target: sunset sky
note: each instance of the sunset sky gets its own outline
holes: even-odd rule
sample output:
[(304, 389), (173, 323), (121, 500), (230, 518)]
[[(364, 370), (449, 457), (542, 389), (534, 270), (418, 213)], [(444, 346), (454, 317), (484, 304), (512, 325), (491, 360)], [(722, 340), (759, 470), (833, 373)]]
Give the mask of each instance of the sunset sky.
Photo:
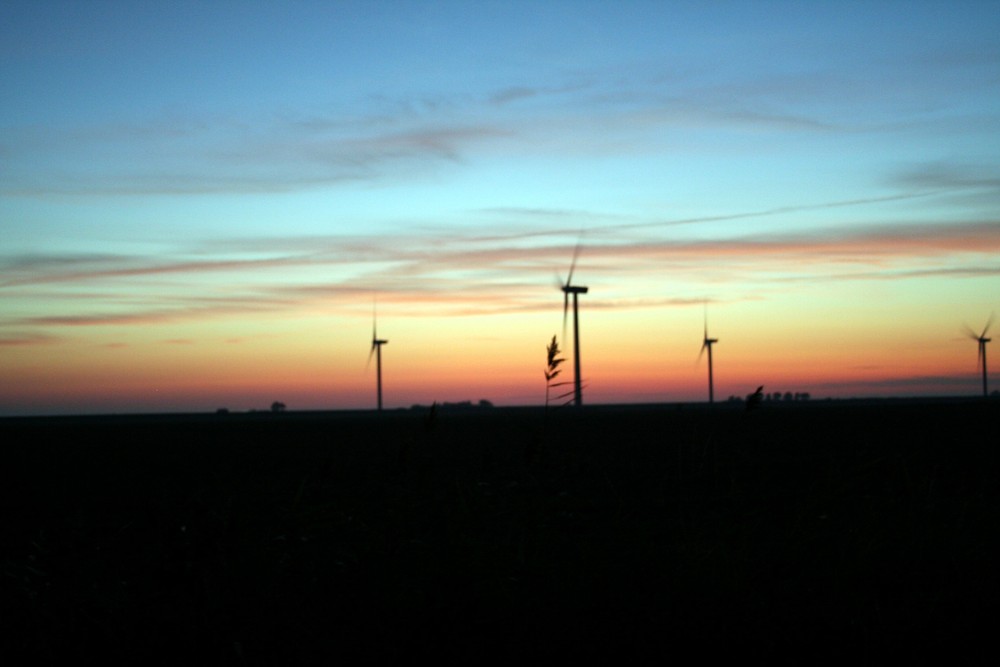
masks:
[[(976, 347), (961, 327), (981, 330), (1000, 305), (1000, 12), (997, 2), (366, 2), (6, 2), (0, 14), (0, 415), (261, 409), (280, 399), (291, 409), (374, 408), (375, 368), (366, 368), (376, 299), (387, 407), (485, 399), (502, 406), (543, 402), (545, 345), (556, 334), (569, 359), (557, 273), (564, 278), (576, 245), (581, 247), (574, 282), (591, 288), (579, 304), (586, 403), (707, 401), (706, 359), (698, 360), (705, 311), (714, 346), (716, 399), (764, 390), (808, 392), (814, 397), (980, 394)], [(991, 368), (1000, 370), (1000, 336), (987, 349)], [(989, 389), (1000, 389), (1000, 372), (992, 370)]]

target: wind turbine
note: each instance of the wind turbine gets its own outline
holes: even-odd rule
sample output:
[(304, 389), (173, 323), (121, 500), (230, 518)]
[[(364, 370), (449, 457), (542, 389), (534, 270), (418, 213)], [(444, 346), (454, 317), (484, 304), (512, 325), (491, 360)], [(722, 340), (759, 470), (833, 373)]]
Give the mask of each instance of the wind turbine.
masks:
[(708, 369), (709, 391), (709, 400), (710, 404), (714, 403), (713, 359), (712, 358), (712, 345), (718, 342), (718, 339), (710, 338), (707, 331), (707, 307), (704, 319), (703, 344), (699, 353), (698, 361), (707, 349), (708, 355)]
[(382, 374), (381, 351), (381, 346), (390, 342), (384, 339), (379, 339), (377, 335), (377, 320), (374, 305), (373, 307), (373, 329), (370, 353), (366, 367), (370, 366), (372, 355), (376, 356), (377, 370), (377, 403), (378, 411), (382, 411), (383, 404), (382, 395)]
[(967, 324), (964, 328), (967, 335), (972, 339), (977, 341), (978, 346), (977, 369), (981, 364), (982, 370), (982, 379), (983, 393), (984, 397), (988, 396), (987, 379), (986, 344), (992, 339), (985, 337), (993, 322), (994, 315), (991, 315), (984, 328), (981, 333), (977, 335)]
[(564, 340), (568, 312), (569, 298), (572, 293), (574, 332), (574, 402), (577, 407), (582, 406), (581, 374), (580, 363), (579, 329), (578, 314), (578, 295), (588, 293), (588, 287), (572, 285), (572, 279), (580, 249), (580, 245), (576, 244), (569, 272), (565, 283), (559, 283), (559, 287), (564, 294), (564, 319), (563, 324)]

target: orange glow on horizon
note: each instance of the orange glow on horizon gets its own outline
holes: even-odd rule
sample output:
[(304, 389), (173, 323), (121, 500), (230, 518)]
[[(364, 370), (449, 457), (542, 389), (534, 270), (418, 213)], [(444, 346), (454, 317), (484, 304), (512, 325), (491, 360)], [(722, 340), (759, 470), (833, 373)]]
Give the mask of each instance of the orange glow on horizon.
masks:
[[(5, 360), (7, 381), (0, 399), (7, 411), (32, 411), (48, 402), (73, 412), (75, 406), (133, 406), (129, 410), (265, 409), (277, 399), (294, 409), (355, 409), (375, 406), (375, 368), (364, 369), (371, 337), (370, 322), (358, 317), (333, 326), (294, 319), (272, 328), (267, 335), (221, 338), (216, 328), (188, 331), (190, 335), (146, 340), (133, 332), (128, 343), (92, 344), (86, 338), (46, 343), (45, 363), (15, 347)], [(720, 340), (714, 349), (715, 400), (744, 396), (762, 384), (766, 391), (808, 392), (814, 397), (905, 393), (908, 385), (917, 393), (933, 387), (933, 377), (953, 377), (955, 389), (938, 393), (975, 393), (979, 385), (975, 371), (975, 347), (956, 336), (924, 337), (909, 345), (905, 359), (899, 358), (893, 336), (879, 334), (874, 323), (836, 323), (783, 331), (776, 321), (747, 320), (738, 332), (732, 324), (744, 307), (716, 307), (709, 311), (710, 334)], [(543, 402), (545, 348), (555, 328), (561, 339), (561, 311), (519, 317), (517, 327), (505, 326), (514, 316), (473, 317), (438, 320), (383, 317), (378, 333), (391, 341), (383, 350), (383, 376), (386, 407), (485, 399), (499, 405), (531, 405)], [(648, 311), (581, 311), (585, 403), (707, 401), (707, 358), (698, 359), (702, 325), (700, 308), (682, 308), (652, 314)], [(560, 341), (565, 360), (561, 381), (573, 380), (573, 346)]]

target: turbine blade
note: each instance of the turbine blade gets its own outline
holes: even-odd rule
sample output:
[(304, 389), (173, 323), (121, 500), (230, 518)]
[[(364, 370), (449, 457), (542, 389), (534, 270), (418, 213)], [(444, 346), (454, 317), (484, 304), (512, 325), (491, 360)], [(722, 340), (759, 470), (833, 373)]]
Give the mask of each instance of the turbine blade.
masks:
[(985, 336), (987, 332), (993, 324), (995, 313), (991, 313), (991, 314), (980, 336), (981, 338)]
[(966, 324), (963, 324), (961, 328), (961, 332), (965, 334), (968, 337), (974, 340), (979, 340), (979, 335)]
[(705, 350), (709, 344), (708, 342), (709, 338), (707, 331), (707, 299), (703, 304), (703, 344), (700, 350), (696, 364), (700, 362)]
[(366, 372), (369, 369), (371, 362), (376, 350), (376, 345), (373, 338), (373, 343), (370, 350), (370, 353), (367, 360), (365, 368)]
[(578, 241), (575, 247), (567, 280), (566, 284), (567, 286), (572, 284), (572, 278), (577, 262), (580, 252), (580, 242)]

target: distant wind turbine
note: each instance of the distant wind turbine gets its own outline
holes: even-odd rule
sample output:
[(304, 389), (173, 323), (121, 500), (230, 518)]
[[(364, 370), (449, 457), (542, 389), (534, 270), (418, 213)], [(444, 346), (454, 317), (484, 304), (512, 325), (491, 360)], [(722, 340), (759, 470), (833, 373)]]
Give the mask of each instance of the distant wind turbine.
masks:
[(383, 406), (382, 393), (382, 373), (381, 346), (390, 342), (384, 339), (379, 339), (377, 335), (377, 318), (374, 306), (373, 307), (373, 329), (370, 353), (366, 367), (370, 366), (371, 361), (373, 354), (376, 358), (377, 370), (377, 407), (378, 411), (382, 411)]
[(981, 365), (982, 373), (982, 384), (984, 397), (988, 395), (987, 376), (986, 343), (991, 342), (991, 339), (985, 336), (992, 325), (995, 316), (992, 313), (981, 333), (977, 335), (968, 325), (963, 326), (965, 333), (973, 340), (977, 341), (978, 345), (977, 370)]
[(700, 360), (707, 348), (708, 355), (708, 371), (709, 393), (709, 402), (714, 404), (714, 391), (713, 368), (712, 346), (719, 341), (718, 339), (710, 338), (707, 331), (707, 307), (704, 318), (703, 340), (703, 344), (699, 353), (698, 360)]
[(580, 363), (579, 327), (578, 314), (578, 295), (588, 293), (588, 287), (572, 285), (572, 278), (581, 247), (578, 242), (574, 252), (569, 272), (565, 283), (559, 282), (559, 286), (564, 295), (564, 311), (563, 330), (564, 340), (567, 319), (570, 293), (572, 294), (574, 333), (574, 402), (577, 407), (582, 406), (581, 372)]

